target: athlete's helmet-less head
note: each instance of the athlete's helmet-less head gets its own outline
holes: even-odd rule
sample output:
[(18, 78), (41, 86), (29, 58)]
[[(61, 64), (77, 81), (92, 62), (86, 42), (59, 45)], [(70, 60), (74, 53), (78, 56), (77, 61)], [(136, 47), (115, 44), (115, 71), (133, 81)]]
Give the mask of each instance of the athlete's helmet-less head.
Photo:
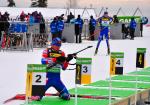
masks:
[(51, 43), (51, 47), (56, 50), (59, 50), (61, 46), (61, 39), (57, 37), (53, 39)]
[(108, 12), (106, 10), (104, 13), (104, 17), (108, 17)]

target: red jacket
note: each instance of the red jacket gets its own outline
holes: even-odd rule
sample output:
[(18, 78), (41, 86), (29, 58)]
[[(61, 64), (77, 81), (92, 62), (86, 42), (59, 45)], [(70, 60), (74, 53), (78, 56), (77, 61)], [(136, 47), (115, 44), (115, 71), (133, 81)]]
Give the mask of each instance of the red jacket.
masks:
[[(42, 64), (56, 63), (59, 61), (57, 60), (59, 56), (60, 57), (65, 57), (65, 53), (62, 51), (61, 50), (57, 51), (56, 51), (51, 48), (48, 48), (44, 50), (42, 54)], [(68, 66), (69, 63), (65, 60), (63, 63), (62, 61), (60, 65), (60, 62), (59, 64), (64, 71)]]

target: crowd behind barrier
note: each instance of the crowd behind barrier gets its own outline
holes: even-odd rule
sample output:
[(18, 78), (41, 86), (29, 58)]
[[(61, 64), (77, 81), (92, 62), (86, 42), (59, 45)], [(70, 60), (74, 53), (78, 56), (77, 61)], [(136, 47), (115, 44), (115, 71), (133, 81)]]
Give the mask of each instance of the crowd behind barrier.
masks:
[[(0, 48), (3, 49), (21, 49), (19, 50), (26, 49), (26, 47), (29, 51), (29, 48), (40, 48), (45, 47), (47, 46), (47, 42), (51, 40), (52, 35), (51, 34), (50, 26), (51, 22), (49, 21), (45, 21), (41, 13), (36, 11), (35, 12), (26, 14), (23, 11), (21, 14), (18, 19), (12, 20), (9, 17), (9, 13), (6, 12), (2, 15), (0, 12), (0, 40), (1, 44)], [(64, 20), (63, 19), (64, 25), (64, 29), (62, 33), (62, 40), (63, 40), (70, 43), (74, 43), (76, 38), (75, 31), (75, 17), (74, 17), (71, 12), (70, 15), (66, 16), (70, 19)], [(129, 23), (124, 22), (120, 22), (117, 20), (117, 16), (114, 17), (115, 20), (114, 21), (115, 23), (111, 25), (110, 36), (111, 39), (124, 39), (126, 34), (129, 34), (129, 30), (127, 28), (129, 25)], [(90, 39), (89, 21), (88, 19), (84, 19), (83, 24), (84, 22), (81, 33), (82, 39)], [(138, 23), (136, 28), (135, 35), (136, 36), (142, 36), (143, 25), (140, 23)], [(96, 24), (95, 30), (94, 33), (95, 40), (97, 40), (99, 35), (99, 24)], [(19, 47), (11, 47), (13, 46), (25, 46), (21, 48)]]
[(34, 47), (46, 47), (47, 40), (48, 34), (46, 34), (45, 25), (45, 21), (41, 13), (36, 11), (31, 13), (25, 14), (22, 10), (22, 12), (19, 17), (18, 17), (15, 19), (10, 19), (9, 15), (10, 14), (6, 12), (2, 15), (0, 12), (0, 49), (7, 50), (23, 50), (28, 51)]

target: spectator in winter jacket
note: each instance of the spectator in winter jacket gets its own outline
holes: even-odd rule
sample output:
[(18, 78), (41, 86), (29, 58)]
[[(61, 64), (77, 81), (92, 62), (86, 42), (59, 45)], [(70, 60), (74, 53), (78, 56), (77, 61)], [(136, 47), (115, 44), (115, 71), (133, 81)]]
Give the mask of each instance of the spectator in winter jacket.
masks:
[(8, 21), (10, 18), (9, 17), (9, 13), (6, 11), (3, 16), (4, 17), (4, 21)]
[(62, 17), (58, 17), (57, 28), (57, 33), (59, 38), (62, 39), (62, 33), (64, 29), (64, 22), (62, 21)]
[(77, 18), (75, 21), (75, 31), (76, 39), (76, 43), (81, 43), (82, 42), (81, 37), (83, 24), (83, 18), (82, 20), (79, 14)]
[(125, 40), (129, 34), (129, 27), (126, 23), (124, 28)]
[(35, 20), (33, 15), (32, 13), (29, 17), (29, 25), (32, 26), (33, 25)]
[(52, 36), (52, 41), (56, 36), (57, 38), (57, 22), (58, 20), (56, 16), (51, 23), (50, 26), (50, 28)]
[(2, 21), (2, 15), (0, 11), (0, 40), (1, 42), (2, 31), (1, 33), (2, 29), (2, 24), (3, 26)]
[(93, 17), (93, 16), (90, 17), (89, 26), (90, 38), (92, 40), (94, 40), (94, 33), (96, 25), (96, 21)]
[(67, 19), (66, 23), (70, 23), (71, 20), (75, 18), (75, 17), (72, 13), (71, 11), (70, 13), (67, 17)]
[(113, 18), (113, 22), (115, 23), (119, 23), (119, 21), (117, 15), (114, 15)]
[(1, 17), (1, 22), (2, 20), (1, 25), (1, 31), (5, 31), (7, 34), (9, 26), (10, 25), (8, 21), (9, 20), (9, 16), (8, 12), (5, 12)]
[(25, 18), (26, 16), (23, 10), (20, 16), (20, 20), (23, 21), (25, 21)]
[(129, 26), (130, 32), (131, 40), (134, 40), (134, 36), (135, 30), (137, 24), (134, 18), (131, 18), (130, 25)]
[(142, 38), (143, 36), (143, 25), (144, 25), (141, 18), (140, 25), (140, 32)]
[(38, 13), (36, 10), (34, 13), (33, 11), (33, 14), (35, 21), (33, 22), (38, 23), (39, 23), (39, 22), (38, 18), (39, 20)]

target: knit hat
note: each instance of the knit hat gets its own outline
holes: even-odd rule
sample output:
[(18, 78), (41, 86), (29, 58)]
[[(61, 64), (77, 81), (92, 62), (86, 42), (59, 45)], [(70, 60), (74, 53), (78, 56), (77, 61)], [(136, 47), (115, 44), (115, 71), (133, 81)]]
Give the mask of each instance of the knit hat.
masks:
[(104, 14), (108, 14), (107, 10), (106, 12), (105, 10)]
[(52, 45), (60, 47), (61, 45), (61, 39), (57, 37), (53, 39), (51, 45), (52, 47)]

